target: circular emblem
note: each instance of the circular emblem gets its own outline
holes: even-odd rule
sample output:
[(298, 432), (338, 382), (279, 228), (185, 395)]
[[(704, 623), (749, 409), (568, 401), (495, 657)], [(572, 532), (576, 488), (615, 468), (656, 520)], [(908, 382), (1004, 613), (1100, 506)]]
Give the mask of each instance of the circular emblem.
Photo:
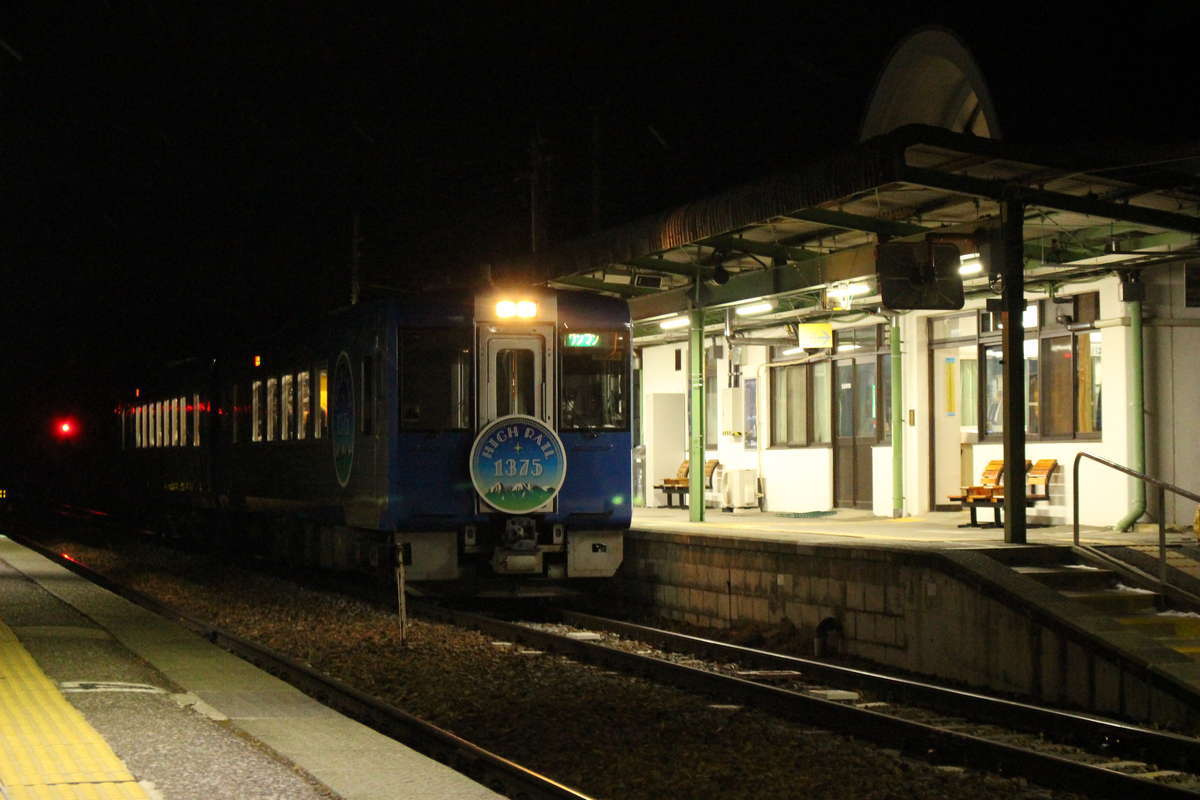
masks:
[(346, 352), (340, 352), (334, 372), (330, 425), (335, 471), (339, 485), (345, 489), (349, 481), (353, 465), (355, 429), (355, 415), (353, 377), (350, 359)]
[(553, 429), (535, 418), (522, 415), (512, 415), (497, 419), (486, 426), (475, 439), (470, 456), (470, 471), (474, 488), (484, 501), (499, 511), (516, 514), (533, 511), (549, 504), (561, 488), (566, 475), (566, 457), (561, 441)]

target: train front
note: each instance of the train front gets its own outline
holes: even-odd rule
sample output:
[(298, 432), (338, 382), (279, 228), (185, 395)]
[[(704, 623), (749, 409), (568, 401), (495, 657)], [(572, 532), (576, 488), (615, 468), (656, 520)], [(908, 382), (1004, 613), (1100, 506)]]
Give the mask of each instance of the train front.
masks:
[(496, 575), (547, 579), (611, 577), (621, 564), (623, 535), (631, 519), (630, 329), (628, 308), (623, 301), (579, 293), (548, 292), (486, 295), (476, 299), (476, 435), (469, 452), (469, 472), (474, 491), (475, 521), (462, 533), (463, 556), (487, 559), (487, 570)]

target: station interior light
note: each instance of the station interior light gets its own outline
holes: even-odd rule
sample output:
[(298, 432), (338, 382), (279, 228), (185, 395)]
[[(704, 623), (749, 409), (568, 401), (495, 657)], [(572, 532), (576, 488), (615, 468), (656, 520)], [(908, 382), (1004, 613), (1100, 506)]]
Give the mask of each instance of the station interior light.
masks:
[(870, 283), (860, 282), (855, 282), (851, 283), (839, 284), (829, 287), (826, 291), (829, 296), (839, 298), (850, 298), (863, 296), (871, 293), (872, 289)]
[(983, 266), (980, 253), (977, 252), (973, 253), (968, 253), (960, 255), (960, 265), (958, 271), (961, 276), (970, 276), (980, 274), (983, 270)]
[(773, 310), (775, 306), (773, 302), (768, 300), (763, 300), (739, 305), (735, 307), (736, 314), (740, 316), (747, 316), (765, 313)]
[(681, 315), (664, 320), (660, 322), (660, 328), (664, 330), (670, 330), (684, 327), (689, 324), (689, 320), (687, 316)]

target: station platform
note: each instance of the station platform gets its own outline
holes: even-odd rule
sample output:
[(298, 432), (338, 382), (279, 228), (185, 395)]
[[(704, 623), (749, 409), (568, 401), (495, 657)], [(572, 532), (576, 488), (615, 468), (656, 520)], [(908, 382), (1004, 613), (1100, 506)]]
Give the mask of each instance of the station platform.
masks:
[(96, 586), (0, 535), (0, 796), (8, 800), (157, 800), (245, 800), (249, 798), (423, 800), (427, 798), (499, 798), (495, 793), (464, 776), (332, 710), (194, 634)]
[[(875, 543), (890, 546), (943, 549), (1005, 546), (1003, 527), (958, 527), (969, 519), (967, 511), (942, 511), (901, 518), (878, 517), (865, 510), (841, 509), (809, 515), (790, 515), (747, 509), (724, 512), (718, 508), (706, 508), (704, 522), (690, 522), (687, 508), (634, 508), (631, 530), (669, 532), (769, 541), (814, 543), (818, 542)], [(1081, 544), (1097, 546), (1141, 545), (1157, 542), (1157, 530), (1145, 526), (1126, 532), (1093, 526), (1081, 526)], [(1029, 527), (1026, 538), (1028, 544), (1069, 545), (1073, 540), (1073, 525), (1053, 525), (1044, 527)], [(1198, 543), (1193, 532), (1167, 531), (1167, 542), (1171, 545)]]

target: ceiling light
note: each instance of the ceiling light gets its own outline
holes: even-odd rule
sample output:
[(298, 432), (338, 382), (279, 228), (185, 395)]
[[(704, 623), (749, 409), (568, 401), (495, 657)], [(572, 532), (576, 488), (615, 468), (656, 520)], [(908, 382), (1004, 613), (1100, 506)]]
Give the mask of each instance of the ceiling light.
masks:
[(983, 266), (980, 253), (968, 253), (960, 256), (960, 265), (958, 271), (960, 275), (967, 276), (980, 274), (983, 270)]
[(857, 282), (830, 286), (826, 291), (829, 296), (847, 298), (862, 296), (871, 293), (872, 289), (869, 283)]
[(773, 310), (775, 304), (771, 301), (766, 300), (762, 301), (748, 303), (736, 306), (735, 311), (740, 316), (746, 316), (764, 313)]
[(677, 316), (662, 321), (659, 326), (664, 330), (668, 330), (675, 329), (687, 326), (689, 324), (689, 320), (687, 316)]

